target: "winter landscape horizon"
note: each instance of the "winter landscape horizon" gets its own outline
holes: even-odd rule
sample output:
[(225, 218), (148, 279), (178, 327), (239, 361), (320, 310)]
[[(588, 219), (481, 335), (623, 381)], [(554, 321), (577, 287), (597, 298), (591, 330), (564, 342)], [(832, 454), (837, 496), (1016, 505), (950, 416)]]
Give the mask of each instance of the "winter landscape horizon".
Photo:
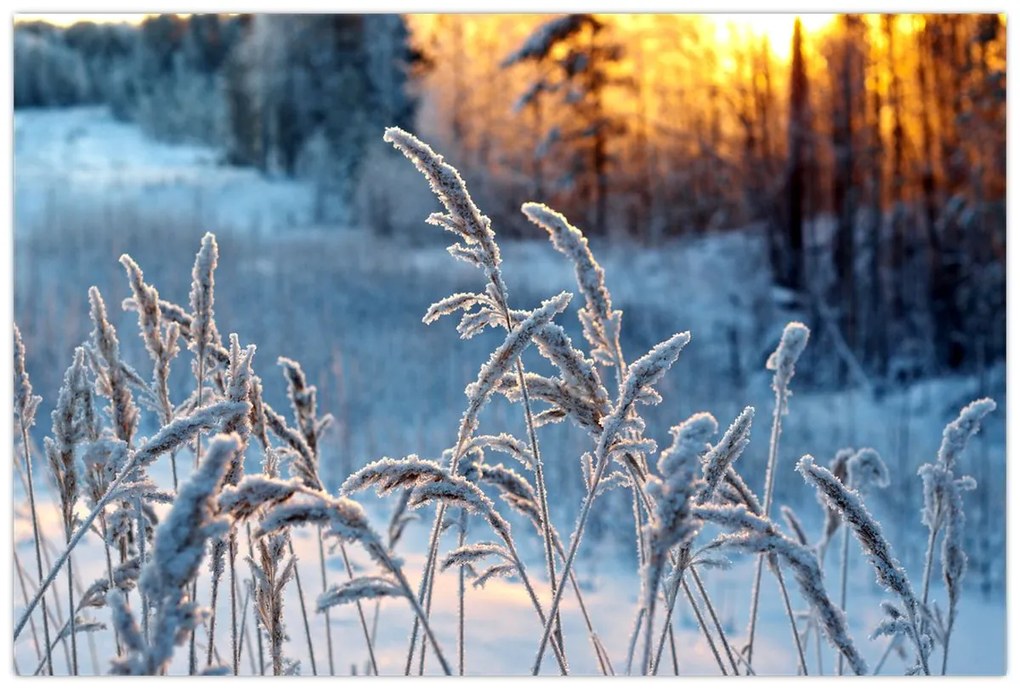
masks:
[(162, 15), (121, 23), (19, 21), (14, 24), (12, 574), (14, 675), (904, 675), (1006, 674), (1005, 17), (1001, 15), (773, 15), (759, 26), (741, 15)]

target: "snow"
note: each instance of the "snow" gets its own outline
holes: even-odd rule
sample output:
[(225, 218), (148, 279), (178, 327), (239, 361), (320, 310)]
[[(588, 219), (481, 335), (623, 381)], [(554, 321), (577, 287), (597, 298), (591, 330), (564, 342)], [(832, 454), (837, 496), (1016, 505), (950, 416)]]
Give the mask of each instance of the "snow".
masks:
[[(526, 674), (542, 630), (526, 593), (517, 581), (492, 579), (482, 589), (467, 589), (467, 673), (474, 675)], [(639, 603), (640, 586), (636, 573), (623, 569), (609, 553), (583, 564), (580, 576), (586, 604), (617, 673), (624, 669), (627, 646)], [(948, 670), (955, 675), (1002, 675), (1005, 671), (1005, 608), (999, 598), (986, 599), (973, 593), (962, 601)], [(754, 664), (759, 674), (795, 674), (796, 660), (789, 641), (788, 624), (774, 579), (765, 575)], [(885, 639), (871, 641), (867, 637), (882, 620), (881, 601), (886, 597), (879, 591), (867, 564), (857, 560), (850, 570), (848, 600), (855, 603), (849, 621), (853, 638), (872, 669), (885, 649)], [(706, 587), (716, 603), (727, 635), (743, 641), (754, 559), (740, 556), (731, 570), (705, 572)], [(413, 613), (404, 601), (382, 600), (377, 657), (381, 674), (401, 675)], [(680, 670), (684, 674), (718, 675), (718, 668), (689, 608), (677, 604), (677, 642)], [(331, 610), (338, 667), (346, 672), (355, 663), (363, 674), (367, 658), (355, 607), (342, 607)], [(436, 633), (447, 654), (455, 653), (457, 575), (454, 569), (438, 573), (433, 606)], [(574, 673), (599, 673), (575, 599), (566, 595), (562, 604), (567, 651)], [(309, 606), (319, 591), (317, 576), (317, 544), (313, 529), (296, 529), (294, 546), (301, 563)], [(288, 585), (285, 616), (288, 635), (287, 654), (302, 661), (302, 668), (308, 673), (307, 651), (295, 588)], [(425, 508), (418, 521), (409, 526), (400, 544), (426, 544), (433, 511)], [(548, 582), (541, 576), (539, 543), (521, 557), (537, 566), (528, 569), (537, 593), (548, 593)], [(104, 575), (102, 559), (83, 559), (79, 553), (75, 565), (85, 584)], [(398, 549), (413, 589), (424, 562), (424, 554)], [(15, 647), (20, 668), (34, 668), (31, 635), (27, 632)], [(23, 518), (15, 521), (17, 540), (23, 561), (30, 555), (30, 524)], [(339, 584), (347, 579), (341, 558), (335, 553), (329, 558), (329, 584)], [(357, 576), (376, 573), (366, 554), (349, 548)], [(187, 673), (187, 645), (178, 649), (171, 667), (171, 674)], [(831, 674), (836, 653), (823, 645), (822, 665)], [(893, 655), (882, 672), (902, 674), (903, 664)], [(487, 528), (476, 522), (468, 541), (488, 538)], [(313, 617), (313, 639), (322, 639), (323, 616)], [(439, 552), (443, 557), (456, 546), (455, 535), (445, 538)], [(809, 668), (814, 674), (816, 660), (813, 641), (807, 648)], [(387, 516), (377, 511), (369, 517), (374, 525), (384, 525)], [(434, 657), (426, 656), (428, 674), (440, 672)], [(199, 599), (208, 601), (208, 580), (200, 582)], [(81, 553), (92, 553), (98, 543), (90, 536)], [(550, 656), (542, 668), (545, 674), (557, 673)], [(831, 593), (838, 587), (838, 575), (832, 574), (827, 585)], [(64, 663), (59, 650), (54, 663), (58, 674)], [(56, 515), (46, 522), (59, 529)], [(250, 672), (246, 654), (241, 667)], [(801, 608), (799, 595), (794, 595), (795, 607)], [(317, 661), (321, 661), (324, 650), (317, 649)], [(105, 610), (96, 618), (107, 621)], [(668, 657), (663, 660), (671, 674)], [(242, 565), (243, 578), (250, 576)]]
[[(97, 283), (109, 306), (125, 359), (143, 373), (149, 366), (134, 313), (118, 314), (117, 301), (132, 294), (117, 260), (123, 250), (132, 254), (162, 297), (186, 305), (192, 261), (204, 231), (215, 231), (220, 248), (216, 301), (218, 330), (259, 346), (253, 365), (274, 408), (284, 411), (286, 382), (273, 364), (280, 355), (299, 360), (319, 392), (319, 409), (338, 418), (323, 440), (323, 481), (334, 492), (348, 472), (385, 455), (435, 457), (454, 443), (467, 385), (505, 333), (487, 332), (461, 342), (452, 322), (420, 323), (430, 304), (450, 293), (482, 289), (478, 271), (446, 254), (447, 234), (423, 223), (386, 239), (354, 227), (321, 228), (313, 222), (311, 186), (221, 164), (215, 149), (155, 142), (99, 107), (63, 110), (18, 110), (15, 114), (15, 312), (24, 337), (34, 392), (45, 397), (35, 433), (45, 435), (60, 373), (88, 331), (86, 289)], [(665, 401), (646, 413), (648, 438), (666, 441), (668, 428), (700, 410), (731, 421), (749, 404), (757, 408), (750, 443), (735, 465), (760, 493), (774, 396), (765, 362), (791, 315), (778, 305), (760, 268), (761, 236), (750, 228), (732, 233), (667, 243), (657, 248), (590, 242), (616, 309), (622, 309), (623, 354), (630, 361), (672, 333), (690, 330), (691, 340), (668, 375), (656, 386)], [(943, 428), (969, 402), (986, 394), (1005, 403), (1004, 370), (934, 379), (874, 396), (863, 390), (812, 391), (798, 385), (815, 361), (812, 342), (798, 363), (776, 474), (776, 503), (794, 506), (810, 537), (818, 537), (824, 516), (794, 469), (795, 458), (810, 452), (824, 465), (839, 448), (872, 446), (887, 462), (892, 486), (869, 492), (868, 504), (915, 584), (919, 579), (926, 531), (920, 521), (921, 487), (916, 468), (936, 458)], [(968, 531), (987, 525), (990, 588), (979, 591), (979, 567), (972, 552), (949, 664), (951, 674), (1005, 673), (1004, 551), (997, 546), (1004, 532), (1005, 416), (997, 411), (987, 417), (957, 467), (991, 489), (989, 506), (979, 506), (973, 491), (964, 495)], [(577, 563), (585, 599), (617, 673), (622, 672), (640, 595), (628, 501), (614, 490), (600, 497)], [(523, 673), (529, 667), (543, 629), (520, 583), (496, 578), (468, 593), (468, 673)], [(502, 268), (513, 307), (532, 306), (563, 290), (576, 291), (574, 267), (549, 244), (546, 232), (531, 227), (530, 239), (500, 240)], [(587, 434), (567, 422), (538, 430), (559, 534), (569, 536), (583, 493), (579, 453), (591, 444)], [(873, 668), (886, 643), (867, 639), (882, 617), (882, 596), (867, 563), (858, 552), (849, 573), (850, 633)], [(754, 660), (758, 673), (794, 673), (796, 666), (780, 596), (766, 576)], [(706, 573), (707, 585), (730, 636), (744, 641), (754, 558), (740, 556), (731, 570)], [(404, 601), (382, 601), (378, 661), (384, 674), (402, 673), (412, 613)], [(688, 608), (677, 610), (680, 671), (715, 675), (718, 670)], [(367, 661), (355, 607), (333, 609), (338, 670)], [(434, 604), (436, 632), (449, 658), (455, 653), (456, 572), (439, 573)], [(576, 673), (598, 672), (575, 599), (562, 601), (568, 655)], [(433, 511), (426, 507), (396, 549), (415, 588)], [(548, 597), (540, 544), (516, 516), (512, 524), (539, 597)], [(519, 408), (496, 401), (481, 415), (481, 433), (524, 434)], [(310, 671), (294, 587), (288, 587), (286, 652)], [(317, 546), (312, 529), (295, 532), (304, 581), (317, 594)], [(61, 517), (38, 465), (43, 528), (55, 545), (62, 541)], [(105, 573), (93, 534), (74, 555), (84, 585)], [(19, 554), (30, 574), (34, 572), (27, 513), (18, 507), (13, 526)], [(387, 524), (391, 503), (365, 498), (371, 523), (379, 532)], [(31, 635), (26, 631), (14, 649), (21, 669), (34, 668)], [(190, 356), (175, 359), (172, 395), (189, 376)], [(169, 464), (160, 459), (149, 471), (162, 486), (169, 485)], [(580, 323), (569, 313), (556, 320), (580, 343)], [(356, 576), (376, 573), (366, 554), (355, 552)], [(347, 579), (336, 554), (330, 558), (330, 585)], [(476, 520), (468, 542), (491, 539), (491, 529)], [(95, 634), (101, 660), (109, 655), (105, 632)], [(186, 672), (186, 654), (179, 649), (171, 672)], [(904, 664), (892, 656), (883, 671), (901, 673)], [(826, 646), (821, 661), (832, 672), (834, 653)], [(312, 634), (321, 640), (322, 615), (314, 617)], [(528, 368), (542, 364), (535, 352), (525, 352)], [(456, 543), (448, 535), (439, 553), (443, 557)], [(829, 558), (830, 592), (838, 587)], [(555, 674), (555, 664), (547, 657), (543, 672)], [(190, 467), (192, 459), (182, 454), (178, 467)], [(426, 672), (439, 671), (428, 654)], [(807, 662), (815, 670), (813, 641)]]
[(101, 200), (104, 204), (131, 203), (143, 195), (154, 212), (186, 206), (197, 210), (196, 217), (203, 226), (240, 225), (253, 232), (266, 234), (283, 228), (311, 224), (312, 192), (310, 186), (291, 181), (267, 178), (252, 169), (221, 165), (218, 152), (208, 147), (160, 143), (145, 136), (138, 127), (113, 119), (105, 107), (83, 107), (66, 109), (20, 110), (14, 113), (15, 199), (15, 229), (23, 227), (33, 215), (45, 213), (47, 205), (57, 196), (62, 203), (90, 206)]

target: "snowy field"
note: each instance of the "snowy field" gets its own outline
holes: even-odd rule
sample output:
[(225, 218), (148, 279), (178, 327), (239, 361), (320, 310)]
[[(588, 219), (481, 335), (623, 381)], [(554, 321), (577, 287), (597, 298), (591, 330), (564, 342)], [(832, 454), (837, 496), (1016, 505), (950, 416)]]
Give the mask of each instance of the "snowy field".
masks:
[[(467, 384), (498, 340), (493, 333), (463, 343), (448, 321), (426, 327), (420, 320), (429, 304), (448, 293), (478, 288), (475, 272), (446, 255), (444, 232), (424, 224), (386, 239), (357, 228), (315, 227), (309, 186), (222, 165), (215, 150), (156, 143), (97, 108), (59, 111), (15, 112), (15, 316), (26, 340), (29, 373), (43, 401), (36, 441), (48, 432), (48, 413), (74, 347), (89, 335), (86, 289), (97, 284), (112, 311), (129, 293), (117, 256), (128, 251), (166, 299), (186, 304), (192, 259), (204, 231), (216, 231), (220, 245), (216, 313), (220, 331), (259, 345), (254, 365), (274, 406), (285, 409), (285, 383), (274, 362), (281, 354), (299, 360), (319, 390), (319, 407), (338, 418), (324, 445), (324, 479), (334, 489), (350, 470), (385, 455), (436, 457), (453, 442)], [(971, 569), (949, 665), (950, 674), (1001, 674), (1005, 672), (1004, 515), (1005, 382), (1002, 366), (979, 377), (939, 379), (874, 396), (863, 388), (828, 393), (795, 390), (784, 429), (776, 503), (794, 506), (813, 537), (819, 533), (822, 513), (792, 465), (805, 452), (825, 462), (842, 446), (874, 446), (889, 463), (893, 484), (872, 505), (906, 568), (918, 579), (924, 550), (917, 466), (934, 458), (943, 428), (969, 400), (990, 394), (1001, 406), (972, 444), (962, 470), (991, 487), (984, 505), (968, 504), (968, 528), (981, 530), (982, 565)], [(660, 389), (665, 402), (649, 414), (649, 435), (665, 445), (668, 427), (701, 410), (711, 411), (725, 427), (747, 403), (758, 409), (752, 443), (739, 463), (752, 487), (761, 487), (772, 407), (765, 361), (789, 315), (774, 304), (764, 272), (759, 237), (751, 230), (650, 248), (593, 245), (617, 307), (624, 309), (624, 353), (630, 360), (675, 331), (690, 330), (694, 338)], [(618, 674), (623, 670), (639, 594), (628, 500), (610, 493), (586, 535), (578, 570), (594, 620)], [(541, 629), (519, 583), (498, 581), (468, 593), (468, 673), (519, 673), (530, 664)], [(536, 239), (501, 242), (511, 300), (527, 309), (559, 290), (574, 289), (572, 269), (536, 231)], [(584, 492), (576, 460), (586, 440), (578, 430), (562, 425), (540, 430), (559, 533), (568, 535)], [(765, 582), (757, 673), (795, 673), (789, 630), (771, 579)], [(866, 639), (879, 619), (882, 595), (862, 560), (856, 559), (849, 579), (853, 636), (873, 667), (885, 643)], [(752, 567), (746, 558), (706, 579), (729, 635), (744, 640)], [(379, 664), (383, 673), (402, 673), (411, 614), (401, 601), (384, 602), (379, 627)], [(718, 670), (688, 609), (680, 608), (677, 626), (680, 672), (711, 674)], [(363, 671), (366, 657), (354, 608), (345, 607), (334, 614), (338, 672)], [(564, 599), (567, 648), (574, 671), (598, 672), (574, 599)], [(440, 575), (435, 608), (437, 635), (452, 654), (456, 619), (455, 575)], [(419, 572), (432, 511), (427, 509), (397, 547), (411, 575)], [(134, 314), (114, 315), (125, 358), (142, 371), (146, 366)], [(524, 435), (519, 408), (495, 403), (482, 418), (483, 426)], [(288, 653), (310, 671), (296, 602), (288, 603)], [(76, 567), (85, 585), (103, 572), (92, 544), (76, 551)], [(23, 563), (30, 563), (30, 522), (17, 511), (14, 529)], [(523, 552), (541, 593), (541, 544), (525, 538)], [(36, 656), (27, 633), (15, 648), (22, 674)], [(386, 525), (390, 503), (368, 500), (376, 525)], [(101, 673), (110, 654), (107, 632), (96, 633)], [(313, 534), (301, 531), (295, 545), (299, 554), (314, 554)], [(62, 539), (56, 511), (44, 523), (54, 545)], [(178, 383), (190, 376), (185, 354), (175, 364)], [(821, 666), (831, 673), (835, 654), (825, 648)], [(892, 656), (883, 671), (902, 673), (903, 663)], [(577, 342), (581, 331), (572, 318), (563, 322)], [(186, 654), (179, 654), (173, 670), (186, 672)], [(806, 366), (832, 354), (809, 352)], [(344, 566), (333, 556), (330, 571), (339, 577)], [(302, 576), (314, 583), (315, 568), (308, 564)], [(168, 468), (156, 467), (155, 478), (167, 480)], [(481, 524), (472, 536), (489, 538)], [(16, 506), (24, 496), (15, 480)], [(812, 646), (808, 668), (817, 669)], [(543, 671), (556, 671), (549, 657)]]

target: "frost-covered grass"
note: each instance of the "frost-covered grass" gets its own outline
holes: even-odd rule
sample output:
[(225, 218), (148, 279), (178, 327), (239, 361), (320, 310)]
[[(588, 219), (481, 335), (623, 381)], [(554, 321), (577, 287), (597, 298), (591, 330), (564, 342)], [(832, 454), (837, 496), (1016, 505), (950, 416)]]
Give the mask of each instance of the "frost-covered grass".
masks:
[[(446, 199), (449, 223), (484, 274), (427, 245), (411, 249), (349, 231), (264, 238), (236, 226), (221, 233), (213, 292), (208, 255), (190, 281), (184, 268), (198, 240), (197, 212), (175, 206), (162, 216), (139, 213), (123, 199), (105, 208), (117, 211), (80, 234), (68, 248), (53, 219), (79, 202), (19, 216), (19, 272), (17, 313), (28, 339), (29, 370), (44, 401), (40, 436), (49, 432), (46, 421), (73, 344), (89, 336), (86, 378), (100, 382), (94, 396), (64, 395), (72, 424), (66, 439), (81, 463), (102, 463), (105, 481), (77, 504), (74, 516), (82, 540), (71, 556), (83, 584), (109, 576), (124, 590), (140, 578), (143, 585), (122, 598), (76, 594), (70, 601), (90, 601), (96, 623), (111, 624), (110, 603), (119, 614), (116, 635), (82, 619), (79, 667), (87, 671), (93, 641), (100, 673), (119, 655), (119, 670), (186, 672), (211, 666), (249, 673), (260, 651), (268, 673), (292, 670), (328, 672), (322, 625), (331, 631), (334, 671), (382, 672), (441, 672), (440, 654), (450, 670), (529, 673), (546, 638), (543, 673), (641, 673), (643, 657), (659, 671), (689, 673), (748, 672), (739, 647), (746, 642), (755, 561), (738, 551), (778, 547), (792, 610), (786, 610), (766, 563), (751, 666), (759, 673), (819, 672), (815, 624), (850, 640), (864, 662), (874, 668), (886, 648), (866, 639), (884, 616), (873, 574), (853, 543), (842, 579), (837, 548), (829, 548), (821, 580), (813, 549), (826, 515), (794, 468), (796, 458), (811, 451), (823, 466), (839, 447), (873, 445), (888, 462), (893, 489), (867, 493), (873, 514), (892, 517), (886, 537), (914, 583), (926, 578), (918, 465), (936, 458), (940, 432), (981, 381), (932, 381), (876, 399), (863, 392), (802, 392), (795, 381), (780, 440), (766, 431), (775, 409), (765, 357), (777, 344), (780, 328), (761, 331), (755, 322), (784, 315), (752, 290), (733, 290), (732, 277), (753, 253), (736, 251), (740, 237), (649, 251), (563, 252), (606, 268), (604, 289), (590, 264), (575, 276), (574, 263), (531, 241), (497, 245), (454, 178), (411, 139), (404, 139)], [(137, 462), (168, 417), (160, 399), (159, 353), (142, 347), (135, 311), (117, 314), (120, 298), (145, 295), (128, 288), (115, 257), (129, 251), (169, 302), (154, 310), (157, 334), (181, 346), (167, 379), (177, 419), (193, 419), (196, 406), (222, 401), (188, 438), (174, 442), (180, 485), (175, 487), (168, 460)], [(210, 578), (209, 562), (183, 575), (206, 608), (217, 590), (215, 653), (203, 649), (213, 621), (198, 627), (192, 664), (190, 587), (169, 598), (158, 567), (132, 566), (132, 559), (166, 558), (170, 530), (157, 527), (138, 539), (138, 525), (174, 524), (164, 505), (176, 487), (181, 496), (204, 496), (198, 535), (220, 574)], [(1003, 656), (970, 650), (974, 629), (1004, 631), (1000, 614), (971, 594), (958, 602), (949, 672), (1002, 672)], [(719, 493), (701, 496), (699, 461), (720, 455), (714, 417), (690, 414), (708, 408), (726, 426), (748, 403), (758, 408), (756, 427)], [(907, 661), (893, 654), (882, 669), (897, 672), (931, 656), (939, 672), (944, 624), (925, 616), (928, 596), (898, 608), (919, 610), (916, 630), (896, 627)], [(403, 457), (415, 452), (441, 465), (404, 464), (386, 480), (397, 500), (338, 495), (347, 474), (382, 456)], [(471, 323), (489, 330), (464, 343), (447, 326), (419, 324), (428, 304), (454, 291), (478, 295)], [(959, 466), (986, 483), (1001, 476), (1002, 425), (994, 414)], [(200, 486), (190, 478), (195, 459), (235, 443), (220, 430), (248, 440), (247, 462)], [(92, 282), (106, 298), (120, 349), (71, 307)], [(57, 557), (65, 536), (62, 513), (46, 490), (37, 518)], [(16, 526), (28, 597), (36, 580), (31, 516), (19, 514)], [(268, 482), (255, 494), (265, 505), (240, 512), (217, 499), (261, 474)], [(93, 512), (111, 523), (111, 566), (100, 556), (103, 543), (80, 526)], [(36, 668), (32, 626), (24, 626), (15, 649), (22, 674)], [(147, 472), (120, 480), (132, 491), (97, 509), (106, 487), (134, 462)], [(401, 578), (417, 593), (420, 574), (435, 571), (435, 584), (416, 617)], [(939, 555), (950, 521), (934, 541), (932, 595), (946, 613)], [(657, 554), (660, 576), (683, 570), (684, 580), (651, 575), (634, 563), (637, 543)], [(797, 546), (797, 533), (777, 523), (784, 503), (792, 503), (811, 544)], [(472, 552), (495, 560), (462, 557), (451, 567), (439, 568), (458, 543), (501, 543)], [(514, 434), (511, 457), (486, 449), (477, 434)], [(403, 502), (419, 517), (399, 536), (386, 525)], [(407, 635), (424, 619), (437, 644), (420, 653), (421, 635), (409, 654)], [(740, 530), (721, 541), (709, 515), (742, 520)], [(192, 230), (152, 241), (152, 223), (174, 233), (175, 216), (192, 220)], [(768, 504), (765, 465), (774, 464), (772, 522), (753, 516)], [(51, 592), (54, 637), (63, 626), (68, 599)], [(671, 450), (660, 459), (652, 444), (685, 419)], [(48, 302), (67, 314), (58, 338), (43, 307)], [(222, 333), (259, 346), (254, 358), (226, 345)], [(316, 597), (329, 586), (326, 603), (360, 602), (317, 614)], [(303, 362), (309, 381), (285, 360), (282, 377), (272, 365), (280, 355)], [(846, 581), (849, 618), (839, 633), (840, 587)], [(259, 533), (269, 523), (290, 525), (291, 537)], [(822, 670), (833, 672), (837, 654), (823, 642)], [(743, 505), (698, 513), (691, 501)], [(970, 533), (983, 525), (964, 493)], [(580, 292), (568, 308), (561, 297), (539, 304), (564, 289)], [(170, 661), (152, 644), (180, 641)], [(651, 627), (640, 611), (658, 590)], [(252, 406), (244, 422), (229, 405), (231, 399)], [(450, 508), (435, 524), (425, 504)], [(272, 489), (281, 474), (302, 490)], [(495, 576), (474, 589), (470, 570)], [(128, 209), (149, 225), (120, 224)], [(130, 421), (131, 404), (143, 410), (137, 430)], [(342, 554), (331, 535), (355, 542)], [(58, 641), (55, 672), (67, 669)], [(681, 326), (694, 336), (663, 340)], [(585, 529), (570, 531), (588, 505)], [(254, 631), (254, 609), (261, 611), (262, 634)], [(720, 571), (718, 551), (736, 564)], [(646, 530), (634, 530), (632, 503)], [(583, 305), (582, 330), (571, 314)], [(799, 629), (794, 645), (788, 614)]]

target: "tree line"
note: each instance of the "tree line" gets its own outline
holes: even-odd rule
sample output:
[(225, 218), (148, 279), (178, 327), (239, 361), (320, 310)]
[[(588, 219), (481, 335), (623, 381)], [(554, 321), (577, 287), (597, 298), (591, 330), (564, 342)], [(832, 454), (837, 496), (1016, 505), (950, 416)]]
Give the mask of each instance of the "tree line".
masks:
[(809, 35), (795, 18), (788, 60), (779, 59), (768, 38), (751, 34), (722, 40), (707, 18), (688, 15), (570, 15), (522, 22), (519, 17), (481, 16), (411, 17), (430, 72), (425, 78), (443, 116), (432, 120), (437, 136), (458, 153), (462, 168), (483, 180), (489, 202), (528, 196), (555, 204), (593, 235), (628, 236), (653, 243), (667, 237), (750, 226), (760, 228), (777, 293), (816, 328), (827, 350), (839, 353), (841, 365), (827, 375), (836, 384), (856, 383), (881, 393), (886, 383), (963, 370), (980, 370), (1005, 355), (1005, 19), (997, 15), (844, 15)]
[(251, 165), (272, 174), (309, 177), (316, 183), (316, 214), (322, 221), (359, 221), (389, 229), (393, 221), (367, 215), (357, 199), (367, 175), (389, 175), (372, 162), (382, 125), (412, 126), (451, 154), (504, 232), (527, 232), (517, 209), (522, 198), (554, 204), (590, 235), (658, 243), (672, 237), (750, 228), (761, 238), (778, 299), (790, 305), (840, 357), (832, 381), (872, 387), (945, 372), (982, 370), (1005, 355), (1005, 18), (998, 15), (839, 15), (825, 28), (808, 32), (796, 22), (786, 59), (765, 35), (721, 35), (709, 18), (694, 15), (506, 15), (161, 15), (136, 26), (80, 23), (65, 29), (21, 22), (15, 27), (15, 107), (108, 103), (117, 117), (134, 120), (156, 137), (216, 144), (229, 164)]
[(81, 22), (64, 29), (43, 23), (19, 23), (15, 30), (15, 107), (62, 106), (85, 103), (107, 103), (118, 118), (136, 122), (151, 135), (164, 140), (204, 143), (221, 148), (225, 163), (254, 166), (271, 174), (308, 177), (316, 182), (316, 216), (323, 221), (351, 220), (351, 204), (366, 143), (376, 141), (385, 124), (412, 125), (416, 103), (407, 85), (409, 66), (414, 60), (404, 19), (397, 15), (238, 15), (196, 14), (185, 17), (166, 14), (145, 19), (138, 25)]

